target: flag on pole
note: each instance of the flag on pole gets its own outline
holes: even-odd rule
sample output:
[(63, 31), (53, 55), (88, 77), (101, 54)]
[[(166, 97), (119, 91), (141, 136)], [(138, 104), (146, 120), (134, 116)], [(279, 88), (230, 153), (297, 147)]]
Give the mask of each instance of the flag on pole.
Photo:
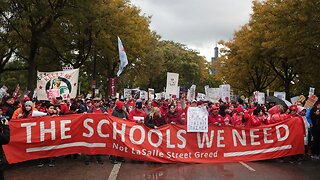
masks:
[(118, 78), (122, 72), (124, 68), (128, 63), (128, 61), (126, 53), (121, 41), (121, 40), (118, 36), (118, 46), (119, 54), (120, 64), (119, 69), (117, 73)]

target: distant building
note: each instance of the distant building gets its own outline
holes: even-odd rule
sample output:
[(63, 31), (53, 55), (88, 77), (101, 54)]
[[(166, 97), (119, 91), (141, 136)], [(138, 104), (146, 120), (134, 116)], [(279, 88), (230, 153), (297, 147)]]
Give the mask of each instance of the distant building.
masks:
[(220, 49), (216, 46), (214, 49), (214, 57), (211, 58), (211, 62), (213, 65), (214, 60), (218, 58), (219, 50)]

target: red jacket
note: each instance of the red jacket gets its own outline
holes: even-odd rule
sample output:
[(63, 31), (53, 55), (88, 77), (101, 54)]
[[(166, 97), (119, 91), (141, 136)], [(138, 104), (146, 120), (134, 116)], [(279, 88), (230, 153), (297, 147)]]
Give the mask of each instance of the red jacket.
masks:
[(61, 115), (69, 113), (70, 111), (67, 105), (68, 104), (62, 103), (60, 103), (60, 111), (61, 109), (60, 113)]
[(145, 122), (146, 119), (146, 115), (145, 110), (144, 112), (141, 108), (141, 111), (140, 111), (135, 108), (129, 113), (129, 121), (133, 121), (135, 122), (138, 120), (135, 120), (135, 117), (142, 117)]
[(209, 126), (211, 124), (216, 124), (216, 123), (220, 124), (224, 124), (224, 119), (219, 113), (218, 115), (210, 114), (208, 117), (208, 122)]
[(163, 108), (163, 106), (162, 106), (159, 108), (162, 116), (165, 117), (169, 110), (168, 108)]
[(171, 113), (170, 111), (166, 113), (165, 118), (165, 119), (168, 124), (172, 122), (175, 122), (177, 124), (183, 125), (184, 123), (181, 118), (181, 113), (180, 113), (177, 111), (176, 111), (173, 113)]

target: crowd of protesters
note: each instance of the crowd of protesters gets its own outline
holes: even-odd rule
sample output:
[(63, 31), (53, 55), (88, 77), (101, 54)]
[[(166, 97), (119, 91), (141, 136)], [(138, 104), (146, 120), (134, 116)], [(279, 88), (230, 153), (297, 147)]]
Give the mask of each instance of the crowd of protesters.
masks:
[[(294, 117), (304, 122), (306, 130), (305, 140), (306, 150), (306, 154), (313, 159), (319, 160), (320, 142), (320, 103), (318, 102), (311, 108), (306, 109), (301, 105), (282, 106), (271, 101), (264, 105), (259, 105), (254, 103), (250, 104), (246, 103), (241, 99), (227, 103), (221, 101), (216, 103), (208, 101), (198, 101), (194, 100), (190, 101), (186, 99), (173, 99), (141, 100), (130, 97), (126, 99), (110, 99), (106, 101), (99, 98), (87, 98), (79, 97), (69, 100), (63, 100), (60, 96), (52, 101), (32, 101), (27, 95), (20, 101), (13, 97), (7, 94), (3, 99), (0, 109), (0, 116), (4, 116), (8, 119), (16, 119), (32, 117), (32, 113), (35, 111), (45, 112), (48, 116), (55, 116), (71, 114), (92, 113), (103, 113), (141, 124), (144, 124), (150, 128), (156, 129), (164, 125), (168, 124), (185, 125), (187, 120), (187, 111), (189, 107), (199, 107), (206, 108), (208, 112), (208, 124), (214, 126), (229, 126), (249, 128), (281, 122)], [(101, 157), (103, 155), (84, 155), (84, 161), (87, 166), (92, 160), (96, 160), (99, 164), (103, 164)], [(111, 164), (125, 161), (122, 157), (109, 156)], [(55, 166), (52, 158), (41, 160), (38, 166), (42, 167), (47, 160), (51, 167)], [(311, 153), (307, 150), (311, 147)]]

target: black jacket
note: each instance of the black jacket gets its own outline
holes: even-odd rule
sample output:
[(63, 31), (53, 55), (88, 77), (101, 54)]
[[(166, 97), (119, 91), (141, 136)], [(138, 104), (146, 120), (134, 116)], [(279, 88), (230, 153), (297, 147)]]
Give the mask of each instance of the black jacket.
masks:
[(115, 117), (128, 119), (128, 115), (125, 111), (121, 110), (119, 110), (116, 106), (112, 114), (112, 116), (116, 116)]
[(5, 159), (4, 154), (2, 149), (2, 145), (8, 144), (10, 140), (10, 130), (8, 125), (2, 125), (1, 123), (0, 132), (0, 143), (1, 147), (0, 148), (0, 168), (2, 169), (5, 163)]

